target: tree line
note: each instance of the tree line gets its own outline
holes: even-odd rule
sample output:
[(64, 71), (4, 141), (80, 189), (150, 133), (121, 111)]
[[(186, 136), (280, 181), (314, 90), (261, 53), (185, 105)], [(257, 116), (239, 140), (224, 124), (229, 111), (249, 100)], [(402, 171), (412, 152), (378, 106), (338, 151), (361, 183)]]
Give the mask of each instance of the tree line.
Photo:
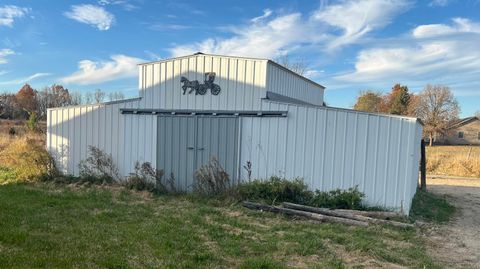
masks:
[(399, 84), (395, 84), (389, 93), (383, 94), (379, 92), (369, 91), (363, 91), (357, 98), (353, 108), (360, 111), (401, 115), (416, 117), (421, 119), (424, 125), (424, 136), (429, 138), (430, 145), (432, 145), (434, 138), (437, 134), (441, 134), (445, 133), (449, 125), (459, 117), (460, 109), (459, 104), (448, 86), (440, 85), (426, 85), (422, 91), (416, 94), (410, 92), (407, 86)]
[(69, 106), (74, 105), (99, 103), (104, 102), (107, 98), (110, 101), (125, 99), (123, 93), (117, 92), (106, 93), (102, 90), (98, 89), (93, 92), (88, 92), (84, 94), (77, 92), (71, 92), (66, 88), (61, 85), (55, 84), (51, 86), (38, 90), (33, 89), (29, 84), (25, 84), (17, 93), (0, 93), (0, 119), (9, 119), (22, 120), (29, 119), (33, 117), (39, 120), (46, 120), (48, 108)]

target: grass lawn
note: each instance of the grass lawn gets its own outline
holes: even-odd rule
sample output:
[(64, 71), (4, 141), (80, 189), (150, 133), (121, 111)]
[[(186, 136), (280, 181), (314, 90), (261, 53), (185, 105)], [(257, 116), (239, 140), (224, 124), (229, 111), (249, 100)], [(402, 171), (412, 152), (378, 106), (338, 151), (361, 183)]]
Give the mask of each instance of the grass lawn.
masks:
[(131, 192), (119, 187), (72, 187), (38, 183), (34, 184), (9, 184), (0, 186), (0, 268), (227, 268), (235, 267), (244, 268), (305, 268), (390, 267), (394, 264), (415, 268), (438, 268), (426, 254), (423, 244), (416, 231), (377, 226), (368, 228), (346, 226), (335, 224), (321, 224), (304, 220), (294, 220), (269, 213), (250, 211), (234, 204), (230, 205), (224, 201), (195, 199), (191, 196), (154, 196), (148, 193)]
[(445, 223), (449, 221), (455, 212), (455, 207), (448, 202), (445, 198), (437, 194), (425, 191), (418, 190), (412, 202), (412, 209), (410, 213), (410, 217), (415, 220), (419, 220), (431, 222), (441, 223)]

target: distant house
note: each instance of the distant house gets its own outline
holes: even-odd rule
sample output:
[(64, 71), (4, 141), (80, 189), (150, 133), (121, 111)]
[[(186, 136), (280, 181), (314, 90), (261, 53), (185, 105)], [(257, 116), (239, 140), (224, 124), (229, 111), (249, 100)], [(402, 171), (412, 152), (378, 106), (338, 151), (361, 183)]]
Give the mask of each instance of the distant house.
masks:
[(480, 145), (480, 118), (475, 116), (471, 117), (465, 118), (454, 122), (449, 126), (446, 133), (442, 136), (440, 140), (445, 144), (458, 145)]

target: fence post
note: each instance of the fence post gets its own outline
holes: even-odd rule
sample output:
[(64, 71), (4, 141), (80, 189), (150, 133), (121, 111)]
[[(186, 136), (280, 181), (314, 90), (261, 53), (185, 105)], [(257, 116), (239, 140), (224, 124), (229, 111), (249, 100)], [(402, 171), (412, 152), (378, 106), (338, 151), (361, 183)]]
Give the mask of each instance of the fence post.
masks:
[(421, 176), (420, 185), (420, 189), (422, 190), (426, 190), (426, 157), (425, 146), (425, 142), (422, 138), (421, 143), (421, 153), (420, 168)]

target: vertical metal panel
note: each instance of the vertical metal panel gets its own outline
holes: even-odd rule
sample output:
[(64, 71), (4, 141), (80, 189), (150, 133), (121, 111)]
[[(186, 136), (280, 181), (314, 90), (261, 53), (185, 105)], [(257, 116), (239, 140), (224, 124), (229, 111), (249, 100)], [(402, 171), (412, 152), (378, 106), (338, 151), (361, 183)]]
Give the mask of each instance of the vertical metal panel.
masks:
[(117, 165), (122, 176), (126, 176), (133, 171), (135, 161), (156, 163), (156, 151), (151, 149), (152, 144), (156, 143), (156, 116), (147, 116), (124, 115), (120, 114), (120, 108), (138, 107), (138, 100), (132, 100), (122, 103), (89, 105), (73, 107), (49, 109), (47, 115), (47, 148), (54, 158), (60, 171), (68, 174), (79, 175), (78, 163), (88, 157), (88, 147), (93, 146), (97, 147), (106, 153), (112, 155), (114, 161)]
[(280, 67), (273, 63), (269, 62), (267, 68), (267, 76), (266, 81), (268, 82), (266, 87), (268, 91), (274, 92), (279, 94), (300, 100), (304, 101), (311, 104), (318, 105), (322, 105), (323, 101), (324, 89), (300, 76), (294, 74)]
[[(263, 109), (276, 110), (288, 109), (288, 118), (243, 118), (241, 126), (242, 130), (241, 143), (241, 165), (251, 160), (253, 164), (253, 178), (264, 178), (274, 175), (290, 178), (303, 177), (312, 189), (330, 190), (340, 188), (358, 187), (366, 196), (367, 203), (403, 211), (408, 214), (411, 199), (414, 195), (418, 172), (419, 150), (418, 145), (422, 127), (414, 119), (386, 116), (331, 108), (290, 105), (264, 101)], [(241, 180), (247, 180), (246, 172), (241, 169)], [(262, 155), (267, 155), (268, 162), (263, 159)]]
[[(265, 86), (266, 88), (267, 61), (230, 57), (206, 55), (193, 55), (189, 57), (168, 60), (164, 62), (146, 64), (139, 67), (141, 74), (140, 78), (141, 94), (143, 98), (139, 104), (140, 108), (219, 110), (260, 110), (261, 101), (266, 95)], [(197, 80), (203, 84), (205, 72), (216, 72), (215, 83), (221, 86), (221, 93), (214, 97), (209, 91), (204, 95), (187, 94), (183, 95), (180, 80), (183, 75), (190, 80)]]
[(215, 157), (230, 176), (231, 181), (235, 182), (237, 178), (238, 164), (237, 158), (238, 154), (238, 117), (214, 117), (192, 116), (159, 116), (157, 126), (158, 130), (157, 155), (157, 168), (164, 170), (167, 177), (173, 174), (176, 181), (176, 187), (181, 190), (191, 190), (194, 183), (194, 172), (203, 165), (208, 163), (211, 157)]

